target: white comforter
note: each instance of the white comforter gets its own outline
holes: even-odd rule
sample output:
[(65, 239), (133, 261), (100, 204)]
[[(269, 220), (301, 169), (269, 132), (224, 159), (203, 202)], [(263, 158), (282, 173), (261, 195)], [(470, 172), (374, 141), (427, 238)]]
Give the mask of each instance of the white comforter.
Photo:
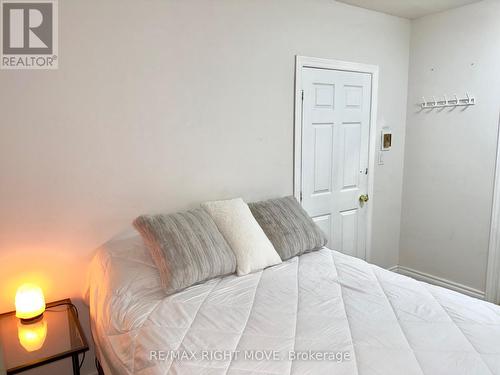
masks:
[(500, 374), (500, 307), (390, 272), (355, 258), (327, 249), (297, 257), (280, 265), (243, 277), (231, 276), (213, 280), (168, 297), (161, 290), (157, 272), (140, 238), (133, 231), (101, 247), (93, 261), (89, 275), (87, 295), (90, 304), (93, 336), (98, 346), (98, 354), (106, 374), (226, 374), (237, 375), (260, 374), (343, 374), (419, 375)]

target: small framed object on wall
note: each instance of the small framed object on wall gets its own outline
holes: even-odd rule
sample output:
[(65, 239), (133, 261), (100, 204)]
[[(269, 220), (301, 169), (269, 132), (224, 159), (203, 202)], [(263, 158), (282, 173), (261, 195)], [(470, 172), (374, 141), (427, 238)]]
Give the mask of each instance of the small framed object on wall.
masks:
[(381, 150), (383, 151), (387, 151), (391, 149), (392, 143), (392, 131), (388, 128), (383, 128), (381, 134)]

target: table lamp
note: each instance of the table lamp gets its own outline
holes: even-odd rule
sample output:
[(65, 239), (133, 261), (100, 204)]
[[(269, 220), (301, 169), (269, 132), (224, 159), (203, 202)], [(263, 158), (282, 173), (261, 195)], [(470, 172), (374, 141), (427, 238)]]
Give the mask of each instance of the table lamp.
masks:
[(15, 299), (16, 312), (16, 316), (20, 319), (22, 324), (30, 324), (39, 321), (43, 316), (46, 307), (43, 293), (40, 287), (33, 284), (23, 284), (18, 288)]

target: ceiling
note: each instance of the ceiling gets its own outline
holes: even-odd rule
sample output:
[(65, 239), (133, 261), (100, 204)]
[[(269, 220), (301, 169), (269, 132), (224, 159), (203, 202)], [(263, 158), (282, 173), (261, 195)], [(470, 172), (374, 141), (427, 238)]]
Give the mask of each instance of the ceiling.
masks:
[(385, 13), (406, 18), (413, 19), (421, 17), (426, 15), (469, 4), (480, 1), (481, 0), (338, 0), (338, 1), (352, 5)]

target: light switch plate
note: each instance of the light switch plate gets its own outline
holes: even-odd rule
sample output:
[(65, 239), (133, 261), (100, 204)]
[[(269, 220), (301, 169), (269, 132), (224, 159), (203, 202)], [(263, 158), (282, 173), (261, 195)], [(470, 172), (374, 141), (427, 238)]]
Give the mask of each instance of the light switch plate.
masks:
[(385, 153), (383, 151), (379, 151), (378, 156), (378, 165), (384, 165), (385, 163)]

